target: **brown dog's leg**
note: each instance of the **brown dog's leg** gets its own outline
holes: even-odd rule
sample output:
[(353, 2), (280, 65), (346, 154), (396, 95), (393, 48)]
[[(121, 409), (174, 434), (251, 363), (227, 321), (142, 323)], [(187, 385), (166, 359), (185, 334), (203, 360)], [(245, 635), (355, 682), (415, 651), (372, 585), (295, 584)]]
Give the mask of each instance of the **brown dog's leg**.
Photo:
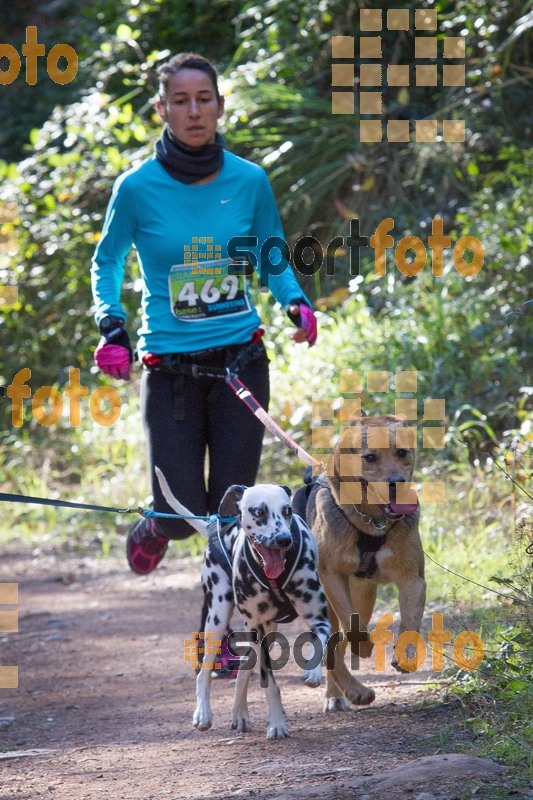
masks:
[[(360, 629), (367, 629), (372, 615), (375, 603), (377, 591), (377, 584), (373, 583), (365, 578), (350, 577), (350, 589), (354, 610), (360, 615)], [(358, 655), (363, 658), (369, 658), (373, 649), (373, 643), (369, 640), (358, 644)]]
[[(324, 707), (324, 712), (336, 712), (348, 710), (350, 708), (350, 704), (337, 685), (333, 677), (333, 670), (326, 665), (326, 689)], [(339, 636), (339, 626), (338, 619), (331, 605), (328, 602), (328, 615), (332, 628), (330, 640), (332, 649)], [(344, 637), (337, 646), (336, 657), (343, 661), (346, 648), (346, 641)], [(334, 659), (333, 650), (330, 650), (331, 656)]]
[[(321, 575), (323, 586), (331, 606), (334, 610), (335, 621), (331, 620), (343, 632), (343, 641), (331, 638), (328, 650), (328, 669), (333, 666), (330, 675), (328, 671), (328, 687), (332, 677), (338, 688), (350, 703), (357, 705), (368, 705), (376, 698), (373, 690), (366, 687), (351, 674), (344, 662), (344, 655), (347, 643), (346, 632), (350, 630), (350, 615), (352, 611), (352, 603), (348, 584), (348, 580), (346, 576), (326, 572)], [(334, 694), (332, 689), (331, 698), (338, 698), (340, 694)], [(328, 701), (328, 695), (326, 695), (326, 704)], [(340, 710), (333, 707), (331, 710)], [(337, 704), (333, 700), (333, 705)]]
[[(399, 635), (407, 631), (419, 632), (422, 620), (425, 605), (426, 587), (425, 581), (421, 576), (403, 581), (398, 585), (399, 591), (400, 622)], [(399, 665), (395, 655), (391, 663), (394, 668), (401, 672), (406, 671)]]

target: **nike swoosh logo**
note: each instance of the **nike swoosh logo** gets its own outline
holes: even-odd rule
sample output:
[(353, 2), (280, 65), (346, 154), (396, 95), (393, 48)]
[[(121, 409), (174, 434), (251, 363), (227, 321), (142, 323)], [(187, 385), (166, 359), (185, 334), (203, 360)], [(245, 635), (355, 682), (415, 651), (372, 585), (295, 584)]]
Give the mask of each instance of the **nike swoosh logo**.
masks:
[(225, 204), (230, 202), (231, 200), (231, 198), (228, 199), (222, 200), (221, 199), (221, 204)]

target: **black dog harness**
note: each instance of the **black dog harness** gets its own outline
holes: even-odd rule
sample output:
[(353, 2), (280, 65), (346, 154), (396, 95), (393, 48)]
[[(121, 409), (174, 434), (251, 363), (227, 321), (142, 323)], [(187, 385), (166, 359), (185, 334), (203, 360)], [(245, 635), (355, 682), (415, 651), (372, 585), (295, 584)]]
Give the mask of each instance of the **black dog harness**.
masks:
[[(273, 621), (277, 623), (288, 623), (294, 620), (298, 615), (284, 589), (290, 580), (300, 560), (303, 547), (303, 541), (300, 529), (294, 518), (291, 524), (291, 534), (293, 542), (286, 554), (285, 567), (278, 579), (269, 579), (254, 556), (247, 537), (243, 552), (244, 559), (250, 571), (261, 586), (271, 592), (275, 597), (278, 608), (278, 615)], [(234, 523), (230, 523), (222, 526), (219, 520), (214, 520), (209, 526), (208, 542), (213, 556), (231, 581), (233, 577), (233, 562), (232, 555), (227, 548), (224, 536)]]

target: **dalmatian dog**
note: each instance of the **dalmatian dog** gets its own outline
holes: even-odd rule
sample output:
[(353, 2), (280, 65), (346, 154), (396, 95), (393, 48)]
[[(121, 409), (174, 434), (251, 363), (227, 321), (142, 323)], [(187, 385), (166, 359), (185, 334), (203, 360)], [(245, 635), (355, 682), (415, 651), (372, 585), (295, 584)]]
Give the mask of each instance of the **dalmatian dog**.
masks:
[[(276, 484), (259, 484), (252, 487), (233, 485), (226, 491), (219, 508), (219, 520), (213, 523), (195, 519), (189, 520), (193, 527), (208, 538), (201, 575), (208, 612), (204, 628), (206, 642), (221, 640), (236, 605), (244, 620), (246, 647), (233, 645), (232, 638), (240, 635), (234, 632), (229, 642), (233, 652), (249, 653), (245, 664), (241, 661), (236, 682), (232, 716), (232, 729), (241, 732), (251, 731), (247, 699), (248, 686), (253, 666), (259, 661), (261, 684), (265, 689), (268, 710), (267, 739), (277, 739), (290, 736), (279, 689), (274, 679), (270, 647), (278, 622), (288, 622), (298, 617), (303, 619), (313, 635), (313, 649), (320, 656), (309, 658), (310, 669), (303, 669), (302, 680), (307, 686), (318, 687), (322, 679), (322, 654), (326, 654), (327, 642), (331, 632), (325, 595), (319, 581), (317, 569), (318, 560), (317, 547), (310, 529), (300, 516), (293, 514), (289, 490)], [(205, 731), (211, 727), (213, 717), (210, 702), (211, 668), (201, 668), (197, 676), (196, 687), (197, 704), (192, 723), (198, 730)], [(179, 514), (190, 515), (187, 509), (173, 496), (161, 471), (156, 468), (162, 491), (170, 506)], [(236, 516), (236, 522), (223, 526), (219, 521)]]

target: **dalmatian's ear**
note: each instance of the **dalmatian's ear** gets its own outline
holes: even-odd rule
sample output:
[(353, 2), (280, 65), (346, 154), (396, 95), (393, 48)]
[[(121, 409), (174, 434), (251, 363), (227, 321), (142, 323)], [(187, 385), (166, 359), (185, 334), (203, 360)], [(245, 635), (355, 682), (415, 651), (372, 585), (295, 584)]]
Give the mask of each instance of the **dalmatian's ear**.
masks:
[(284, 485), (280, 485), (281, 488), (284, 489), (290, 499), (292, 496), (292, 491), (288, 486)]
[(240, 513), (240, 509), (238, 504), (242, 498), (247, 487), (242, 485), (231, 485), (226, 491), (219, 505), (219, 515), (222, 517), (238, 516)]

